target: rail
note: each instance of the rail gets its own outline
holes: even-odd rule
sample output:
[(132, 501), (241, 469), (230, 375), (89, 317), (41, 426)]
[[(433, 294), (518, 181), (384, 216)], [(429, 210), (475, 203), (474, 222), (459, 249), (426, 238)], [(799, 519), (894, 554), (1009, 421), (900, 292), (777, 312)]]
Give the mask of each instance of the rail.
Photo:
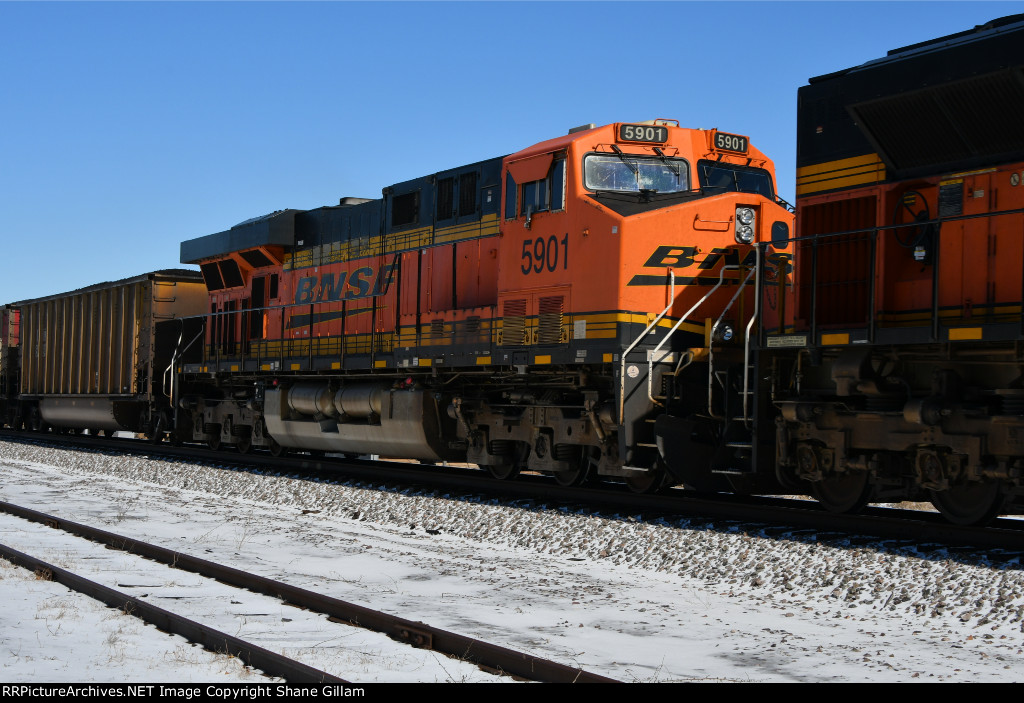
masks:
[(533, 681), (560, 683), (580, 683), (615, 682), (615, 680), (574, 667), (513, 650), (371, 609), (169, 549), (139, 541), (5, 502), (0, 502), (0, 510), (24, 519), (39, 523), (168, 565), (215, 579), (229, 585), (282, 599), (289, 604), (325, 614), (330, 617), (384, 634), (417, 647), (422, 647)]
[(85, 595), (147, 622), (166, 632), (179, 635), (210, 650), (236, 657), (245, 664), (261, 670), (267, 675), (283, 678), (290, 683), (350, 683), (345, 680), (232, 636), (151, 604), (140, 598), (135, 598), (29, 555), (0, 543), (0, 556), (13, 564), (20, 566)]

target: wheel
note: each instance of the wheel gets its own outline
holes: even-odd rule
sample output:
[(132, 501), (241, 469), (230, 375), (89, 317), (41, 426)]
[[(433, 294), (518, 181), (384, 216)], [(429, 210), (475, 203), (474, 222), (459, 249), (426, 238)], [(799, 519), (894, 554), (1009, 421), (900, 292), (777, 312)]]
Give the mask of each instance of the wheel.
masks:
[(998, 481), (972, 481), (941, 491), (930, 491), (932, 505), (950, 522), (961, 525), (983, 525), (989, 522), (999, 514), (1007, 501), (1007, 495)]
[(865, 471), (851, 471), (842, 473), (830, 473), (824, 480), (811, 482), (811, 490), (817, 501), (830, 512), (839, 513), (855, 513), (860, 511), (868, 502), (872, 492), (872, 488), (869, 482), (869, 474)]
[(29, 409), (26, 424), (29, 431), (34, 432), (39, 432), (43, 431), (45, 423), (42, 420), (38, 407), (33, 406)]
[(221, 438), (219, 432), (216, 434), (211, 436), (207, 441), (208, 448), (214, 451), (220, 450), (221, 446)]
[(558, 484), (564, 487), (568, 487), (579, 486), (586, 482), (589, 475), (589, 470), (584, 467), (578, 466), (572, 469), (552, 473)]
[(248, 454), (252, 448), (252, 440), (251, 435), (246, 435), (248, 436), (238, 438), (235, 444), (236, 451), (241, 454)]
[(585, 447), (581, 447), (574, 467), (563, 471), (557, 471), (553, 473), (555, 479), (562, 487), (569, 487), (580, 486), (586, 483), (591, 476), (592, 462), (592, 457), (597, 452), (596, 448)]
[(665, 485), (667, 478), (666, 472), (660, 467), (656, 466), (646, 474), (640, 475), (629, 476), (624, 479), (626, 484), (632, 492), (639, 494), (654, 494), (661, 490)]
[(270, 437), (269, 442), (269, 451), (272, 456), (276, 457), (280, 457), (285, 455), (288, 450), (284, 447), (280, 445), (277, 441)]
[(153, 444), (159, 444), (163, 442), (164, 434), (166, 430), (170, 427), (170, 418), (162, 411), (157, 414), (152, 423), (149, 434), (149, 441)]
[(480, 467), (486, 470), (495, 478), (501, 480), (511, 480), (517, 477), (521, 470), (517, 463), (513, 461), (509, 461), (501, 464), (483, 465)]

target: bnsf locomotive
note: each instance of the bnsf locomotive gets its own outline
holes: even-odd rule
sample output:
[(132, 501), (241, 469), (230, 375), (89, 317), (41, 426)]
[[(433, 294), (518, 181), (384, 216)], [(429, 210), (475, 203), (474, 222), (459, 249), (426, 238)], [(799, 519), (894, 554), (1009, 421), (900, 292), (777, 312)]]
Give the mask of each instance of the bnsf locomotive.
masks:
[(1024, 70), (1020, 49), (1024, 44), (1024, 15), (1016, 15), (954, 35), (892, 51), (883, 59), (814, 79), (799, 92), (797, 170), (796, 330), (766, 339), (768, 349), (792, 345), (799, 352), (775, 356), (774, 405), (779, 409), (777, 445), (780, 475), (809, 483), (819, 500), (836, 511), (856, 510), (866, 502), (914, 497), (931, 501), (949, 520), (965, 523), (983, 522), (1001, 512), (1018, 510), (1024, 472), (1024, 184)]
[[(741, 135), (681, 128), (672, 120), (587, 127), (513, 154), (392, 185), (376, 200), (344, 198), (337, 205), (309, 211), (284, 210), (182, 245), (182, 262), (199, 264), (210, 295), (200, 361), (182, 363), (172, 406), (179, 409), (176, 430), (188, 439), (281, 451), (286, 448), (477, 463), (503, 479), (525, 470), (548, 473), (567, 486), (595, 475), (620, 477), (638, 489), (657, 487), (667, 478), (658, 447), (656, 420), (668, 404), (696, 414), (721, 394), (714, 372), (739, 363), (756, 314), (755, 278), (760, 265), (758, 243), (774, 227), (788, 237), (793, 217), (776, 199), (773, 164)], [(722, 337), (711, 361), (711, 339)]]
[[(339, 204), (307, 211), (282, 210), (182, 244), (181, 260), (201, 267), (202, 284), (178, 272), (161, 272), (45, 300), (19, 303), (22, 377), (17, 397), (7, 394), (9, 423), (19, 425), (135, 431), (239, 449), (297, 450), (473, 462), (506, 479), (525, 469), (550, 474), (566, 486), (593, 476), (617, 477), (638, 490), (658, 489), (666, 480), (728, 487), (729, 483), (673, 453), (682, 431), (726, 477), (741, 441), (749, 458), (754, 386), (743, 368), (751, 356), (759, 318), (778, 328), (777, 312), (759, 310), (758, 283), (769, 269), (785, 275), (790, 257), (758, 245), (773, 236), (785, 243), (791, 236), (793, 215), (776, 197), (773, 164), (742, 135), (682, 128), (671, 120), (584, 127), (515, 153), (386, 187), (379, 199), (342, 198)], [(112, 332), (118, 363), (95, 372), (95, 359), (78, 356), (75, 339), (84, 334), (94, 341)], [(209, 293), (199, 309), (191, 292), (198, 285)], [(156, 300), (177, 309), (157, 313)]]
[(14, 427), (120, 430), (238, 449), (294, 450), (475, 463), (506, 480), (525, 470), (549, 474), (564, 486), (608, 476), (642, 492), (677, 483), (701, 490), (810, 493), (833, 511), (856, 511), (868, 501), (930, 500), (951, 520), (972, 524), (1018, 508), (1024, 463), (1024, 124), (1024, 69), (1015, 49), (1024, 39), (1024, 16), (890, 52), (886, 58), (815, 79), (799, 93), (797, 214), (776, 195), (773, 164), (741, 134), (681, 128), (674, 120), (584, 126), (516, 153), (389, 186), (379, 199), (346, 198), (318, 210), (282, 210), (182, 244), (180, 259), (202, 271), (165, 271), (3, 308), (0, 398), (6, 422)]

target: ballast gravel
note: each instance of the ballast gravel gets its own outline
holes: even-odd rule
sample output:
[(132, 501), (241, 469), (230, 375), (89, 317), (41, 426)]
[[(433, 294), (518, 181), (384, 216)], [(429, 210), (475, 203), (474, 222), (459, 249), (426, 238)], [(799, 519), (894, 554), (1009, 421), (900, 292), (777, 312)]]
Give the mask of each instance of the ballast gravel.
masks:
[[(572, 660), (591, 670), (626, 680), (854, 681), (861, 680), (1016, 680), (1024, 649), (1024, 577), (1019, 554), (979, 552), (797, 532), (787, 533), (736, 523), (689, 520), (646, 520), (640, 515), (568, 511), (535, 501), (504, 503), (361, 483), (319, 481), (116, 454), (75, 452), (21, 443), (0, 442), (0, 498), (86, 522), (188, 544), (244, 569), (248, 560), (271, 575), (328, 584), (332, 595), (367, 604), (540, 655)], [(178, 537), (165, 525), (179, 525)]]

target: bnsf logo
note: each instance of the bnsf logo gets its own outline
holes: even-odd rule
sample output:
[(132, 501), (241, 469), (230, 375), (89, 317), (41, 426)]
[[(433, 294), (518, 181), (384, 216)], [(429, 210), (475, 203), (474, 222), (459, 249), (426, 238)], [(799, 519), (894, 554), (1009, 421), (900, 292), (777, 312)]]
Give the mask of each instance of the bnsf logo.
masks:
[[(744, 247), (744, 258), (740, 260), (740, 247), (714, 248), (700, 259), (701, 251), (697, 246), (679, 246), (663, 245), (656, 248), (652, 254), (644, 264), (644, 268), (675, 269), (697, 266), (698, 271), (709, 271), (721, 265), (740, 265), (751, 268), (756, 264), (756, 252), (752, 249)], [(636, 274), (627, 285), (632, 286), (665, 285), (667, 280), (665, 274)], [(767, 256), (766, 264), (777, 269), (785, 268), (786, 273), (793, 272), (789, 254), (774, 253)], [(715, 285), (719, 279), (717, 275), (709, 276), (692, 277), (677, 278), (677, 283), (684, 284)]]
[(308, 304), (316, 302), (332, 302), (380, 296), (386, 294), (391, 283), (397, 262), (379, 268), (376, 272), (370, 267), (361, 267), (350, 272), (326, 273), (319, 277), (311, 276), (301, 278), (298, 283), (294, 300), (295, 304)]

